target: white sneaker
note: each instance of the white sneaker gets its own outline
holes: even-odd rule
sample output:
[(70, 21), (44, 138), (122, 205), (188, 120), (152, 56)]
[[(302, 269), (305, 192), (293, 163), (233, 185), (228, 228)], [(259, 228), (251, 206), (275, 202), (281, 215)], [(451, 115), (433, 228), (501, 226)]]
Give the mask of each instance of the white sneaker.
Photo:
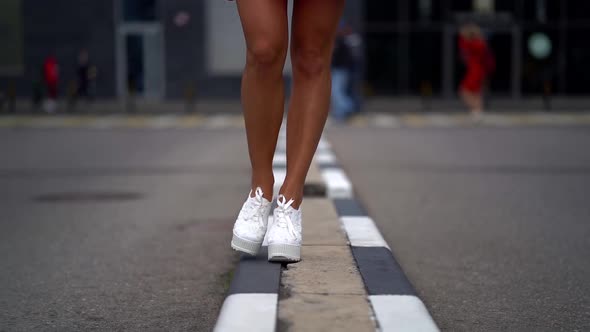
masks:
[(302, 240), (302, 214), (301, 209), (297, 210), (292, 207), (293, 199), (287, 201), (283, 195), (279, 195), (277, 202), (277, 208), (275, 208), (273, 215), (273, 222), (267, 235), (268, 247), (268, 260), (276, 262), (295, 262), (300, 261), (300, 251)]
[(253, 255), (257, 254), (264, 239), (266, 233), (269, 213), (271, 208), (271, 203), (263, 197), (262, 189), (259, 186), (255, 191), (255, 196), (251, 197), (252, 193), (251, 191), (239, 214), (233, 229), (233, 237), (231, 243), (231, 247), (236, 250)]

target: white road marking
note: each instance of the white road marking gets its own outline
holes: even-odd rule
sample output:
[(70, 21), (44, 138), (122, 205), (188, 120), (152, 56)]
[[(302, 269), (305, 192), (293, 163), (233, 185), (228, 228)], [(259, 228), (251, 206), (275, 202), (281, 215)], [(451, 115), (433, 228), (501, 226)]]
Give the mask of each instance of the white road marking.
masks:
[(330, 150), (331, 148), (331, 144), (327, 141), (322, 138), (319, 143), (318, 146), (317, 150), (321, 151), (326, 150)]
[(417, 296), (403, 295), (371, 295), (369, 298), (378, 321), (381, 331), (385, 332), (394, 331), (417, 332), (435, 332), (440, 331), (435, 324), (422, 301)]
[(282, 168), (280, 169), (273, 169), (274, 179), (275, 183), (273, 189), (274, 189), (274, 193), (278, 193), (285, 180), (286, 174), (286, 169)]
[(224, 302), (214, 330), (216, 332), (232, 332), (247, 331), (274, 332), (277, 313), (277, 308), (278, 294), (255, 294), (248, 293), (246, 294), (233, 294), (227, 297)]
[(341, 217), (340, 219), (348, 236), (351, 246), (362, 247), (385, 247), (390, 249), (388, 245), (377, 228), (374, 222), (371, 218), (365, 216), (359, 217)]
[(371, 122), (370, 120), (371, 125), (376, 126), (374, 127), (389, 128), (397, 128), (401, 127), (400, 121), (399, 120), (397, 116), (386, 114), (375, 114), (375, 115), (371, 117)]
[(336, 162), (336, 158), (334, 154), (331, 151), (327, 150), (323, 150), (321, 151), (316, 151), (316, 153), (314, 157), (314, 161), (320, 165), (330, 164), (334, 164)]
[(228, 115), (215, 115), (208, 118), (205, 124), (207, 128), (226, 128), (230, 126), (232, 122), (230, 116)]
[(284, 153), (276, 153), (273, 158), (273, 166), (282, 166), (282, 167), (286, 166), (286, 160), (287, 162), (286, 154)]
[(350, 198), (353, 196), (352, 185), (345, 173), (341, 169), (337, 168), (329, 168), (321, 170), (322, 177), (326, 185), (328, 198)]
[(178, 116), (172, 115), (169, 115), (165, 116), (157, 116), (152, 119), (147, 123), (146, 127), (156, 129), (165, 129), (172, 128), (178, 126), (179, 120)]

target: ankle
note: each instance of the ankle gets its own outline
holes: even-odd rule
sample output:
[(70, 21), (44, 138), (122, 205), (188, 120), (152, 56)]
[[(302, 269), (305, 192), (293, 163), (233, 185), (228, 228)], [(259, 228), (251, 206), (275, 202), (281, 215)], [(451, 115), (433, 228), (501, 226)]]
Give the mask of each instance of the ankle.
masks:
[(263, 193), (263, 197), (269, 201), (272, 201), (273, 196), (274, 184), (274, 178), (262, 180), (257, 180), (253, 178), (251, 184), (252, 193), (251, 197), (253, 195), (256, 190), (256, 188), (260, 187), (262, 189)]
[(291, 190), (288, 188), (282, 187), (279, 192), (279, 195), (283, 195), (287, 200), (287, 201), (293, 199), (294, 202), (291, 206), (295, 209), (299, 209), (301, 204), (302, 204), (303, 198), (303, 190)]

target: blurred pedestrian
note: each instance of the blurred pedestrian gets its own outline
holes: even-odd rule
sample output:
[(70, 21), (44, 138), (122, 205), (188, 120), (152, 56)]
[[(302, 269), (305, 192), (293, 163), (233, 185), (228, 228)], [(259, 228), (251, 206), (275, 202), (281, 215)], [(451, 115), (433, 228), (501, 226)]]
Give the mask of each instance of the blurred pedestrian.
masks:
[(458, 43), (459, 51), (466, 68), (466, 72), (459, 88), (459, 93), (461, 97), (470, 110), (471, 114), (477, 118), (483, 113), (483, 101), (482, 90), (486, 82), (487, 77), (492, 73), (495, 68), (495, 61), (493, 55), (486, 42), (479, 27), (474, 24), (466, 24), (460, 28)]
[(41, 110), (43, 100), (44, 88), (44, 66), (38, 66), (37, 69), (33, 73), (33, 77), (31, 89), (32, 89), (31, 99), (32, 103), (32, 109), (34, 113)]
[(345, 120), (355, 111), (355, 102), (351, 95), (351, 80), (353, 72), (354, 62), (351, 46), (347, 41), (347, 36), (350, 30), (345, 27), (338, 32), (333, 52), (331, 73), (332, 77), (332, 87), (331, 96), (332, 116), (338, 120)]
[(354, 103), (354, 112), (360, 112), (362, 101), (362, 88), (363, 56), (363, 42), (362, 35), (354, 29), (350, 25), (346, 25), (344, 32), (344, 39), (350, 50), (352, 58), (350, 73), (351, 77), (350, 77), (348, 89), (351, 97)]
[(96, 66), (91, 63), (88, 51), (84, 49), (80, 51), (78, 58), (77, 77), (77, 93), (78, 97), (83, 97), (88, 101), (92, 101), (94, 97), (95, 91), (95, 82), (97, 75), (97, 70)]
[(43, 71), (43, 76), (46, 89), (46, 98), (44, 106), (45, 111), (49, 113), (55, 112), (57, 107), (58, 86), (59, 80), (59, 67), (56, 59), (54, 55), (50, 55), (44, 60)]
[(78, 56), (77, 75), (77, 97), (83, 97), (88, 99), (89, 95), (89, 83), (90, 73), (89, 55), (87, 50), (81, 50)]
[[(268, 261), (296, 262), (301, 259), (302, 224), (302, 212), (300, 208), (303, 198), (304, 182), (321, 136), (329, 112), (330, 98), (330, 64), (335, 35), (344, 6), (345, 0), (299, 0), (292, 2), (293, 8), (291, 31), (289, 35), (288, 2), (272, 0), (237, 0), (237, 5), (245, 38), (247, 51), (241, 93), (249, 152), (252, 169), (250, 194), (242, 207), (233, 229), (232, 248), (253, 255), (257, 255), (266, 233), (268, 245)], [(272, 205), (274, 185), (273, 158), (283, 118), (285, 98), (283, 72), (289, 41), (293, 67), (292, 84), (287, 121), (287, 169), (286, 176), (278, 193), (277, 206), (273, 212), (274, 220), (267, 233), (268, 217)]]

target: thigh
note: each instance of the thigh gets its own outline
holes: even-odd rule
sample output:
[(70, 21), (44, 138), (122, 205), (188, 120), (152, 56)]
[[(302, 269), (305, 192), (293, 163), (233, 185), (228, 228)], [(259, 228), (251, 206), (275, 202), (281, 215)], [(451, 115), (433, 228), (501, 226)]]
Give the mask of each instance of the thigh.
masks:
[(287, 6), (287, 0), (238, 0), (237, 6), (245, 38), (247, 48), (249, 53), (262, 53), (270, 51), (279, 51), (285, 53), (288, 46), (288, 29)]
[(330, 60), (335, 37), (339, 21), (341, 17), (344, 6), (344, 0), (294, 0), (291, 43), (292, 52), (296, 54), (297, 52), (310, 53), (324, 57)]

